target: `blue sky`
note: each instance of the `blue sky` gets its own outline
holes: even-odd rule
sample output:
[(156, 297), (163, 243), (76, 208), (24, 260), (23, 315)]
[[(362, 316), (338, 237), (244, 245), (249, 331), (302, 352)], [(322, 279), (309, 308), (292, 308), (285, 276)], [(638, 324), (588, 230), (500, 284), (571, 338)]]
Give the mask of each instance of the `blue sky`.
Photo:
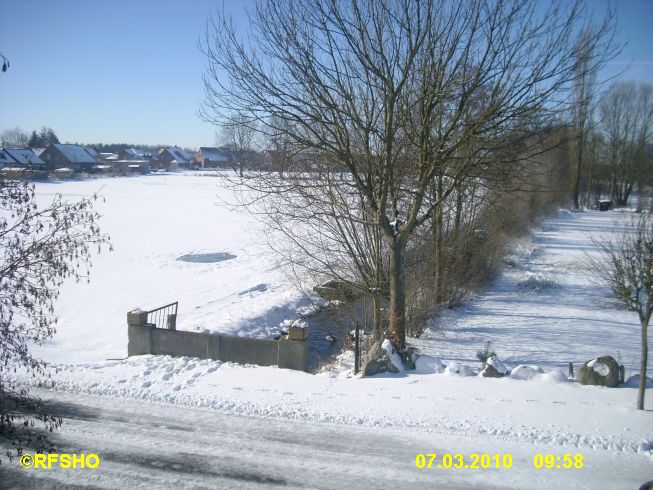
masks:
[[(86, 143), (126, 142), (136, 144), (175, 144), (194, 148), (214, 145), (215, 128), (200, 120), (197, 115), (203, 96), (202, 75), (206, 62), (197, 45), (209, 13), (221, 3), (216, 0), (0, 0), (0, 52), (10, 60), (12, 67), (5, 73), (0, 73), (0, 131), (17, 126), (29, 131), (46, 125), (52, 127), (62, 141)], [(620, 0), (617, 4), (620, 41), (630, 43), (604, 72), (602, 76), (612, 76), (634, 63), (621, 78), (653, 82), (653, 0)], [(245, 26), (243, 8), (252, 1), (226, 1), (224, 7), (234, 13), (239, 24)]]

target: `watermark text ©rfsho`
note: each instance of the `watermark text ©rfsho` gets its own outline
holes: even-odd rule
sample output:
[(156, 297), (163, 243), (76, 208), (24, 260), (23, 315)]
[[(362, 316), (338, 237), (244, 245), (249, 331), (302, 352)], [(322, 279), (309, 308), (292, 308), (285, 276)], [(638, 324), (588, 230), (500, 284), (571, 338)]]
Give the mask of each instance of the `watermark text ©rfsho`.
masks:
[(100, 465), (100, 457), (95, 453), (87, 454), (51, 453), (37, 453), (33, 454), (23, 454), (20, 458), (20, 464), (23, 468), (46, 469), (56, 468), (69, 469), (81, 469), (85, 468), (94, 469)]

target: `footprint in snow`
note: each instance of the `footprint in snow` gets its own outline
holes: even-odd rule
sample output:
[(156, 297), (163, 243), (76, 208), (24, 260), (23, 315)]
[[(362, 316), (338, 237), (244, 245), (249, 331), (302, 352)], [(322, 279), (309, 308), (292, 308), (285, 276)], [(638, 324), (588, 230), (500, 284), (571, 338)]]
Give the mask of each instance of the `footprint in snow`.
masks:
[(152, 382), (151, 381), (147, 381), (145, 382), (141, 385), (143, 389), (144, 388), (149, 388), (151, 386)]
[(178, 391), (183, 387), (180, 385), (176, 385), (173, 389), (173, 391)]
[(194, 378), (196, 378), (202, 375), (202, 373), (198, 372), (196, 373), (195, 373), (191, 376)]
[(172, 374), (171, 373), (167, 373), (163, 375), (162, 378), (165, 381), (169, 380), (172, 376)]
[(214, 366), (210, 368), (205, 372), (210, 373), (215, 372), (218, 368), (217, 366)]

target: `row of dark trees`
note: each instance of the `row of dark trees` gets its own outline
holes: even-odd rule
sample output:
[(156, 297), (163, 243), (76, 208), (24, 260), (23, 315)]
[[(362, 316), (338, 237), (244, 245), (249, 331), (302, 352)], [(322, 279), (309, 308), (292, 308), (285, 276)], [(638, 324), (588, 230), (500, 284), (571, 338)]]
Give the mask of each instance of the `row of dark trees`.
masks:
[(2, 147), (16, 147), (43, 148), (48, 146), (51, 144), (58, 144), (60, 142), (53, 129), (45, 126), (38, 132), (34, 129), (30, 134), (18, 127), (5, 130), (0, 135), (0, 142)]

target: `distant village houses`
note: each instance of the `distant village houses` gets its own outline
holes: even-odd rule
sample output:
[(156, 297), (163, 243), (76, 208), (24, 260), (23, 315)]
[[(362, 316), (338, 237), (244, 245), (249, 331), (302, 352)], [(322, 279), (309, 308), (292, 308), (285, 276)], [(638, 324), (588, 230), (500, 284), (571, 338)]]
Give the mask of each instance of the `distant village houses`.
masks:
[[(177, 146), (162, 147), (158, 151), (135, 148), (124, 148), (111, 153), (107, 152), (100, 153), (93, 147), (74, 144), (53, 143), (45, 148), (0, 148), (0, 174), (6, 178), (28, 179), (68, 178), (78, 175), (94, 174), (121, 175), (143, 174), (156, 171), (166, 171), (176, 169), (209, 168), (233, 168), (246, 162), (244, 156), (239, 160), (230, 149), (223, 147), (202, 147), (194, 154)], [(257, 159), (248, 155), (246, 166), (256, 165)]]

